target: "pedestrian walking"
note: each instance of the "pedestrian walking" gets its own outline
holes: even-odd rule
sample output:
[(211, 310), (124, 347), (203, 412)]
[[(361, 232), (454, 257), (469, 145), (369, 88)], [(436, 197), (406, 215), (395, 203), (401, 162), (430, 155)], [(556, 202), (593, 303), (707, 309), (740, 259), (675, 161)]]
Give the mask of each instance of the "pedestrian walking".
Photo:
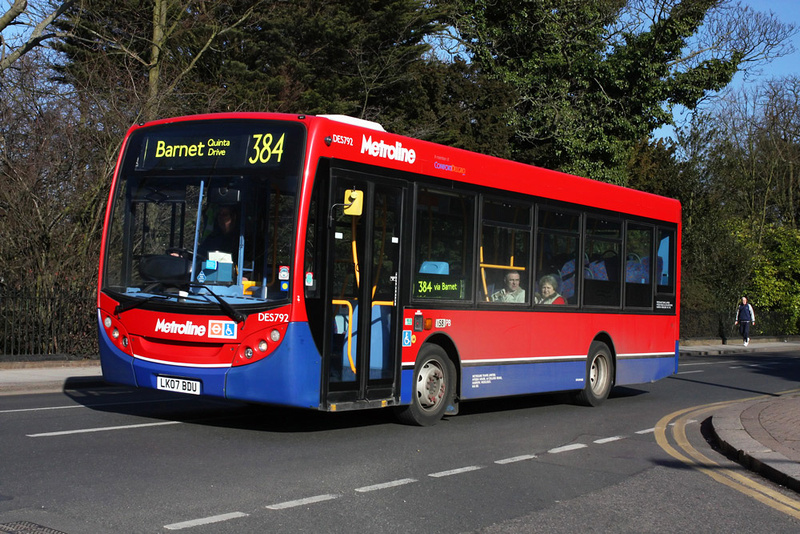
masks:
[(742, 336), (744, 346), (748, 346), (750, 339), (750, 324), (755, 325), (755, 317), (753, 307), (749, 304), (746, 296), (741, 297), (741, 302), (738, 306), (735, 324), (739, 326), (739, 331)]

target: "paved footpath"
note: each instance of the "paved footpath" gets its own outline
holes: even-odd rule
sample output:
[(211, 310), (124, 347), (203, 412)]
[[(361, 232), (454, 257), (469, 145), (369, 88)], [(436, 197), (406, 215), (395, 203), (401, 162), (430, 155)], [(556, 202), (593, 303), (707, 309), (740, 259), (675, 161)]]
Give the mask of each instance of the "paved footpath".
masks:
[[(745, 401), (727, 406), (712, 415), (712, 425), (721, 446), (726, 452), (738, 458), (740, 463), (774, 481), (800, 492), (800, 393), (752, 401)], [(15, 394), (54, 392), (85, 387), (101, 387), (105, 384), (99, 362), (95, 360), (75, 362), (0, 363), (0, 396)], [(754, 339), (748, 347), (736, 344), (681, 345), (681, 358), (696, 356), (742, 354), (781, 350), (800, 350), (800, 339), (789, 342), (771, 341), (760, 342)]]

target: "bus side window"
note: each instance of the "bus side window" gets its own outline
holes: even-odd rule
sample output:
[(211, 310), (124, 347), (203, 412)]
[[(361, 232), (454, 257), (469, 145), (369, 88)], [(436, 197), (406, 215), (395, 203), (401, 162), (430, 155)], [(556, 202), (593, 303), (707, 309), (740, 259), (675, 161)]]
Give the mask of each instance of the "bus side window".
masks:
[[(548, 275), (553, 275), (558, 287), (554, 288), (564, 299), (567, 304), (576, 305), (580, 282), (583, 278), (584, 264), (579, 260), (580, 216), (576, 213), (540, 208), (538, 215), (538, 231), (536, 243), (536, 257), (535, 264), (537, 281)], [(535, 287), (537, 294), (541, 288)]]
[(653, 247), (653, 227), (628, 223), (625, 240), (626, 259), (625, 264), (625, 307), (651, 308), (653, 301), (653, 278), (651, 274), (652, 264), (651, 259)]
[(584, 273), (584, 305), (594, 306), (615, 307), (620, 307), (621, 281), (621, 247), (622, 227), (621, 222), (591, 217), (587, 217), (584, 257), (588, 259), (588, 265)]
[(657, 255), (656, 271), (655, 276), (657, 287), (657, 292), (663, 294), (674, 294), (675, 280), (674, 274), (675, 264), (675, 231), (659, 228), (658, 232)]
[(531, 302), (530, 267), (531, 206), (506, 200), (497, 200), (483, 199), (482, 222), (480, 241), (480, 295), (482, 301), (522, 304)]
[(467, 300), (472, 299), (472, 281), (474, 269), (473, 245), (474, 211), (475, 202), (473, 195), (439, 191), (421, 187), (418, 191), (416, 201), (417, 220), (414, 241), (415, 266), (412, 284), (412, 294), (414, 299)]

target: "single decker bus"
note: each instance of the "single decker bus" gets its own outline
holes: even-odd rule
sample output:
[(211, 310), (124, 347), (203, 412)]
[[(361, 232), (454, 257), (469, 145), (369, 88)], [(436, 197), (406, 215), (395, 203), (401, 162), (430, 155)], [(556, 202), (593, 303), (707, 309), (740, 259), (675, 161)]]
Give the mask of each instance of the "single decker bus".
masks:
[(391, 406), (405, 422), (427, 426), (458, 411), (460, 401), (566, 390), (586, 406), (603, 403), (613, 386), (654, 381), (674, 373), (678, 362), (681, 211), (678, 201), (613, 185), (389, 133), (376, 123), (344, 116), (316, 116), (267, 113), (228, 113), (171, 118), (134, 126), (127, 132), (114, 174), (104, 226), (97, 299), (101, 364), (106, 381), (130, 386), (333, 412)]

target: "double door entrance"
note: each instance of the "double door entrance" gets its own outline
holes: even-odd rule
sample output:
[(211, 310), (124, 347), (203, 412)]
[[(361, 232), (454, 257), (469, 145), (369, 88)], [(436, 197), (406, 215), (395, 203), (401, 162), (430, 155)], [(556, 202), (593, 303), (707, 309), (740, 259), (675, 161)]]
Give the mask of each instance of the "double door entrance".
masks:
[[(401, 182), (376, 181), (367, 175), (349, 171), (333, 170), (330, 191), (330, 214), (328, 224), (327, 285), (326, 294), (329, 334), (325, 350), (325, 369), (328, 404), (354, 402), (382, 402), (397, 396), (396, 381), (399, 371), (399, 309), (398, 304), (400, 264), (406, 186)], [(360, 201), (362, 205), (360, 210), (352, 208)]]

